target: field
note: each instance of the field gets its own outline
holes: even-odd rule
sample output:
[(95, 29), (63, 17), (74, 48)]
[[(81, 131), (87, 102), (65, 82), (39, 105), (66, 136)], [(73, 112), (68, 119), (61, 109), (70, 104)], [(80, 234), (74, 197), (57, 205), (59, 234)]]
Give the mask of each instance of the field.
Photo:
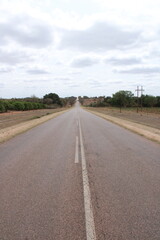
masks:
[(64, 108), (60, 108), (58, 109), (47, 109), (35, 110), (25, 111), (19, 112), (21, 111), (16, 111), (4, 113), (0, 113), (0, 129), (4, 129), (4, 128), (12, 126), (23, 122), (28, 121), (35, 119), (41, 118), (43, 116), (49, 115), (49, 114), (58, 112), (64, 110)]
[(124, 110), (123, 108), (121, 113), (120, 114), (120, 109), (116, 108), (111, 108), (107, 107), (103, 108), (99, 108), (89, 107), (91, 108), (87, 108), (87, 109), (101, 113), (115, 117), (122, 119), (123, 119), (138, 123), (148, 126), (158, 129), (160, 129), (160, 108), (151, 108), (143, 109), (143, 112), (140, 111), (140, 108), (138, 113), (137, 114), (136, 109), (129, 108)]

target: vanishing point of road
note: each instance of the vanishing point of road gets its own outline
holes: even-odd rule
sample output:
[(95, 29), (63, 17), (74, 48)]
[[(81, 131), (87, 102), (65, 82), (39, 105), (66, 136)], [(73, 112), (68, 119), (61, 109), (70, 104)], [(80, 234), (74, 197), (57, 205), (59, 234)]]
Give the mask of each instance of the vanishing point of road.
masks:
[(6, 142), (0, 145), (0, 240), (160, 240), (160, 149), (159, 144), (148, 140), (92, 114), (80, 108), (78, 103), (71, 110), (22, 134), (17, 136)]

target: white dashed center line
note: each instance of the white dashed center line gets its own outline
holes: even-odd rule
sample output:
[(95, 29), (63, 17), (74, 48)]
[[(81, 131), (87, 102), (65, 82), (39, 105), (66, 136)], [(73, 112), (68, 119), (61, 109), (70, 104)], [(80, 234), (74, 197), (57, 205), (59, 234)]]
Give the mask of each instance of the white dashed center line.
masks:
[(76, 136), (76, 142), (75, 155), (75, 163), (79, 163), (79, 151), (77, 150), (79, 150), (78, 146), (79, 146), (78, 136)]
[(92, 205), (91, 200), (91, 196), (89, 184), (87, 168), (86, 164), (86, 160), (85, 156), (83, 140), (81, 126), (80, 122), (79, 120), (79, 124), (80, 142), (81, 153), (82, 165), (82, 170), (83, 186), (84, 204), (85, 211), (85, 215), (86, 231), (87, 240), (96, 240), (96, 236), (94, 220)]

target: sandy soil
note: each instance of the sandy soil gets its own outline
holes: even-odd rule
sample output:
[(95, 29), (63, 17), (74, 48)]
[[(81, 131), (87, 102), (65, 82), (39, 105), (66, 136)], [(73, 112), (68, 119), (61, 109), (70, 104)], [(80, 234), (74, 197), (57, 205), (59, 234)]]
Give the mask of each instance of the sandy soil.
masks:
[(0, 122), (1, 126), (0, 131), (0, 143), (1, 143), (8, 140), (13, 137), (34, 127), (40, 124), (58, 116), (62, 114), (67, 111), (68, 111), (68, 109), (64, 110), (65, 109), (57, 109), (53, 110), (40, 110), (24, 112), (14, 112), (2, 114), (0, 116)]
[(0, 116), (0, 129), (3, 129), (7, 127), (11, 126), (27, 121), (40, 118), (40, 117), (54, 113), (64, 110), (65, 109), (59, 108), (61, 109), (42, 109), (38, 110), (22, 111), (13, 111), (5, 113), (1, 113)]
[(121, 114), (122, 113), (115, 112), (113, 113), (108, 111), (104, 109), (96, 108), (89, 108), (85, 109), (103, 118), (119, 125), (136, 133), (145, 137), (149, 139), (160, 143), (160, 117), (159, 115), (151, 114), (147, 116), (148, 115), (140, 115), (132, 112), (128, 113), (125, 112)]
[(122, 110), (121, 114), (119, 110), (120, 109), (114, 108), (86, 108), (92, 111), (94, 111), (105, 114), (111, 116), (121, 119), (127, 120), (132, 122), (137, 123), (151, 127), (158, 129), (160, 129), (160, 112), (154, 113), (141, 112), (137, 113), (136, 111)]

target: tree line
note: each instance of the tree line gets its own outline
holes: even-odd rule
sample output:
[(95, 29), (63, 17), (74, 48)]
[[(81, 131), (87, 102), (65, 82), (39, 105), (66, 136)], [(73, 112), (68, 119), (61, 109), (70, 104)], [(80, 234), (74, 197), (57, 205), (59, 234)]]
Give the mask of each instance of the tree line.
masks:
[[(123, 91), (119, 91), (112, 95), (112, 97), (108, 96), (106, 97), (104, 96), (91, 98), (93, 99), (93, 102), (86, 104), (91, 107), (107, 107), (111, 106), (116, 107), (141, 107), (139, 106), (148, 107), (160, 107), (160, 96), (144, 95), (138, 98), (134, 96), (134, 95), (131, 91), (127, 91), (121, 90)], [(87, 103), (87, 99), (91, 99), (89, 97), (85, 96), (81, 97), (79, 97), (79, 100), (82, 105), (86, 105), (84, 104)]]
[(45, 105), (41, 103), (29, 102), (13, 100), (0, 100), (0, 112), (15, 111), (25, 111), (30, 110), (41, 109), (45, 108)]
[(0, 113), (6, 112), (9, 111), (23, 111), (40, 109), (44, 109), (49, 108), (47, 109), (63, 107), (68, 107), (72, 106), (75, 102), (77, 98), (73, 96), (71, 97), (61, 98), (55, 93), (50, 93), (45, 95), (44, 94), (43, 98), (39, 98), (33, 95), (33, 96), (27, 98), (9, 99), (0, 99)]

